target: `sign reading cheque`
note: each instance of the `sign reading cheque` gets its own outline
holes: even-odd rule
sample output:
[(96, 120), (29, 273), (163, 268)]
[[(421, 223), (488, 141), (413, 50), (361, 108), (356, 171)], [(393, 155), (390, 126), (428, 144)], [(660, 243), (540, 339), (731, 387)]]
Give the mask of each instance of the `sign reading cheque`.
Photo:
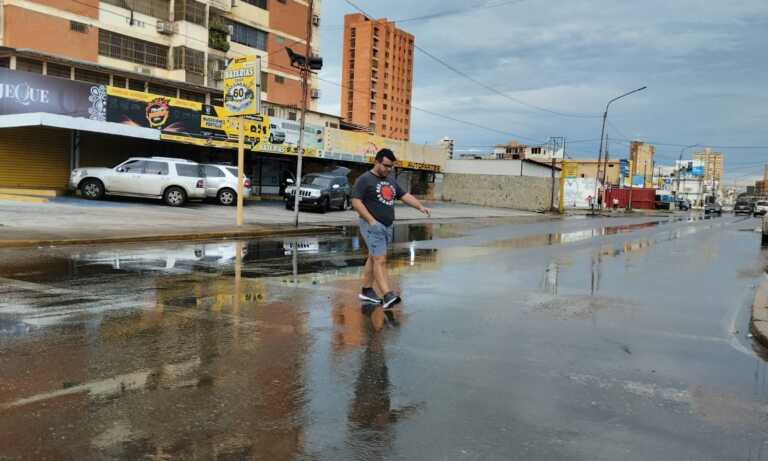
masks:
[(245, 56), (231, 61), (224, 73), (224, 111), (226, 116), (254, 115), (260, 113), (260, 98), (261, 94), (260, 83), (261, 70), (260, 59), (255, 56)]

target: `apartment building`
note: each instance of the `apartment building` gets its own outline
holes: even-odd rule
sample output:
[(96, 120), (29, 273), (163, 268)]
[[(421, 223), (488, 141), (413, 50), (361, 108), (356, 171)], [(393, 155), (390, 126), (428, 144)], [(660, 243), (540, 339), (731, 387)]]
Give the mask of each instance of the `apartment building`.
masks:
[(693, 156), (694, 161), (703, 163), (704, 173), (704, 181), (719, 181), (722, 179), (723, 171), (723, 154), (718, 152), (713, 152), (711, 148), (705, 148), (703, 152), (695, 152)]
[(343, 84), (340, 113), (343, 119), (355, 124), (369, 127), (376, 134), (393, 139), (407, 141), (410, 137), (414, 36), (397, 28), (394, 23), (384, 19), (373, 20), (361, 14), (345, 15), (344, 31), (342, 85)]
[[(298, 71), (291, 67), (285, 47), (291, 47), (300, 54), (305, 54), (308, 4), (305, 0), (212, 0), (205, 2), (186, 0), (14, 0), (3, 2), (0, 45), (8, 48), (35, 52), (39, 57), (19, 57), (10, 52), (0, 64), (11, 69), (113, 86), (206, 103), (217, 103), (223, 83), (221, 75), (227, 59), (248, 55), (260, 56), (262, 64), (262, 99), (277, 105), (299, 106), (301, 98), (301, 85)], [(318, 54), (320, 1), (315, 0), (312, 21), (314, 27), (311, 48)], [(312, 77), (310, 108), (315, 108), (319, 93), (316, 80)]]

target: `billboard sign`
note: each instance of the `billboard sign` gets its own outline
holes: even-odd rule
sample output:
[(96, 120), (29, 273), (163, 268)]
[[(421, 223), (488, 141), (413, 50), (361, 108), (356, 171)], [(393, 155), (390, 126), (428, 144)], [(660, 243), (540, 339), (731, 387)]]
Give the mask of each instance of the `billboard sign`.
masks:
[[(264, 144), (261, 148), (262, 151), (276, 153), (294, 155), (298, 154), (298, 149), (300, 130), (300, 123), (297, 121), (274, 117), (270, 117), (268, 123), (268, 135)], [(324, 127), (317, 125), (305, 124), (304, 131), (304, 154), (308, 156), (319, 157), (323, 155), (324, 151)]]
[(107, 96), (105, 86), (50, 77), (37, 74), (0, 68), (0, 115), (28, 113), (38, 112), (64, 115), (100, 121), (106, 121)]
[(156, 129), (166, 132), (184, 134), (195, 136), (200, 136), (200, 119), (201, 103), (109, 86), (107, 90), (108, 99), (107, 108), (107, 121), (122, 124)]
[(269, 117), (259, 115), (247, 116), (240, 118), (230, 118), (223, 115), (225, 111), (223, 107), (217, 107), (209, 105), (203, 105), (199, 120), (202, 137), (220, 141), (231, 141), (237, 143), (239, 135), (239, 120), (242, 120), (245, 125), (245, 141), (246, 147), (252, 150), (263, 150), (266, 142), (269, 136)]
[(224, 79), (224, 116), (234, 116), (253, 115), (260, 114), (260, 99), (261, 93), (260, 84), (261, 72), (260, 59), (254, 55), (233, 59), (223, 73)]

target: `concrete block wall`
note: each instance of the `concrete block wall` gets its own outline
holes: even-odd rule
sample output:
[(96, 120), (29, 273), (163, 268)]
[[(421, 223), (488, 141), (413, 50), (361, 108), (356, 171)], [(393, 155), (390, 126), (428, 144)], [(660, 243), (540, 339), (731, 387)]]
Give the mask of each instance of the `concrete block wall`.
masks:
[[(551, 204), (552, 182), (551, 178), (514, 176), (462, 174), (446, 173), (443, 178), (442, 189), (442, 197), (444, 201), (492, 207), (505, 208), (533, 211), (545, 211), (549, 209)], [(559, 206), (559, 185), (556, 179), (554, 190), (554, 207)]]

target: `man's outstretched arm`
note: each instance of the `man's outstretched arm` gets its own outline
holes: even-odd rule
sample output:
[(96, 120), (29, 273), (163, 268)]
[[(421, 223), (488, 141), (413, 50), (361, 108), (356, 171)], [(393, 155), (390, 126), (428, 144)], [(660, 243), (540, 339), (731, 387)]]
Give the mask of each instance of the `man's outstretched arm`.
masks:
[(406, 194), (402, 196), (401, 200), (408, 205), (418, 210), (422, 213), (428, 216), (431, 216), (431, 209), (424, 207), (422, 203), (410, 193), (406, 193)]

